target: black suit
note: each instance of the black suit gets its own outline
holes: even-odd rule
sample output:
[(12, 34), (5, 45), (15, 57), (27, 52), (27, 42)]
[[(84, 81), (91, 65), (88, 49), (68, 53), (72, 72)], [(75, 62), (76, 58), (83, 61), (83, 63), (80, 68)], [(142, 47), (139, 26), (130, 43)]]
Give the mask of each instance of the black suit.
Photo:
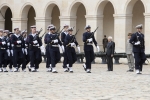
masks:
[(106, 56), (107, 54), (107, 61), (108, 71), (113, 71), (113, 59), (112, 55), (114, 55), (115, 45), (116, 44), (112, 41), (110, 42), (108, 42), (107, 47)]

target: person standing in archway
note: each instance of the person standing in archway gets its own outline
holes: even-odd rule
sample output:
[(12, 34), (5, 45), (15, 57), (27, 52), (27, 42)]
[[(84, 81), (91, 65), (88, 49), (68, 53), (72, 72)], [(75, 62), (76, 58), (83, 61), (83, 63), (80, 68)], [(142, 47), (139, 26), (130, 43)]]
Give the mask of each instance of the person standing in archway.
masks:
[(141, 24), (142, 25), (138, 25), (136, 26), (137, 32), (136, 32), (133, 34), (132, 35), (130, 41), (130, 42), (133, 46), (133, 50), (135, 61), (135, 69), (137, 74), (141, 74), (143, 65), (146, 60), (145, 51), (145, 45), (144, 34), (142, 32), (143, 25)]
[(94, 59), (94, 54), (93, 43), (93, 41), (99, 53), (100, 49), (98, 45), (97, 46), (97, 41), (95, 39), (94, 34), (95, 33), (91, 32), (91, 26), (89, 25), (88, 24), (85, 28), (86, 32), (84, 33), (83, 34), (84, 49), (85, 56), (86, 62), (83, 66), (85, 70), (87, 73), (91, 73), (91, 64)]
[(104, 35), (103, 41), (103, 45), (104, 53), (106, 51), (108, 40), (106, 37), (106, 35)]

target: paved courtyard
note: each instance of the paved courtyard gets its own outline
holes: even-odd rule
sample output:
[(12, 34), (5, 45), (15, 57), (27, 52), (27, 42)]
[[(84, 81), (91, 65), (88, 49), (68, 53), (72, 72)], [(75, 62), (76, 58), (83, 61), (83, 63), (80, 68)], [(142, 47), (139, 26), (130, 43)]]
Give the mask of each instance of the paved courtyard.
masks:
[(11, 72), (7, 73), (0, 73), (1, 80), (0, 81), (0, 100), (150, 100), (150, 65), (148, 65), (144, 66), (143, 74), (141, 75), (136, 75), (134, 71), (134, 73), (129, 73), (125, 71), (128, 69), (127, 65), (122, 64), (118, 65), (114, 65), (114, 71), (112, 72), (107, 72), (106, 65), (100, 64), (93, 64), (92, 71), (92, 73), (88, 74), (84, 71), (81, 64), (75, 64), (73, 70), (74, 68), (74, 73), (64, 73), (62, 67), (62, 63), (58, 64), (57, 66), (58, 74), (48, 73), (45, 68), (45, 63), (40, 64), (40, 72), (34, 73), (28, 72), (21, 72), (15, 73)]

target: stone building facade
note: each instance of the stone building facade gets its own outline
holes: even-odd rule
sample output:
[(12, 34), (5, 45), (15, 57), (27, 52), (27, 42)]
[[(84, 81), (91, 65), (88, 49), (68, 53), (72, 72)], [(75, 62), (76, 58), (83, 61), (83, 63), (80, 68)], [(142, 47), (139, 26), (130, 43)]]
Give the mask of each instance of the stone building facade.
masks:
[(103, 35), (112, 36), (114, 41), (116, 42), (116, 52), (125, 52), (125, 47), (126, 43), (127, 35), (130, 32), (135, 32), (135, 26), (138, 24), (143, 24), (144, 26), (143, 32), (145, 35), (146, 53), (150, 53), (150, 42), (149, 44), (150, 32), (150, 0), (0, 0), (0, 8), (1, 12), (0, 17), (0, 28), (2, 28), (12, 30), (14, 27), (19, 26), (21, 30), (28, 29), (26, 30), (30, 31), (30, 26), (35, 24), (36, 26), (37, 24), (37, 29), (43, 28), (45, 32), (48, 25), (52, 23), (53, 24), (58, 28), (61, 26), (61, 29), (64, 24), (68, 24), (73, 27), (75, 25), (75, 29), (74, 33), (79, 28), (79, 32), (77, 36), (77, 39), (82, 48), (83, 44), (82, 39), (82, 33), (83, 35), (85, 25), (89, 25), (88, 24), (92, 26), (92, 31), (94, 31), (99, 26), (98, 30), (95, 35), (99, 45), (101, 46), (101, 51), (102, 49), (102, 41)]

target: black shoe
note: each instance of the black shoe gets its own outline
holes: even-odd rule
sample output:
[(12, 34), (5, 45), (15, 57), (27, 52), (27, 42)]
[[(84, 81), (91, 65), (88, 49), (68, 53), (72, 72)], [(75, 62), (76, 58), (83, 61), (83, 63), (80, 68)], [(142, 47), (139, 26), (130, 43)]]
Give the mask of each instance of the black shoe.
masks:
[(55, 72), (51, 72), (54, 73), (59, 73), (57, 71), (53, 71)]
[(7, 70), (3, 72), (9, 72)]
[(66, 72), (68, 72), (68, 70), (63, 71)]
[(71, 73), (73, 73), (73, 71), (68, 71)]
[(143, 74), (139, 72), (139, 73), (136, 74)]
[(127, 70), (127, 72), (135, 72), (132, 70)]
[(89, 71), (87, 71), (87, 73), (92, 73)]

